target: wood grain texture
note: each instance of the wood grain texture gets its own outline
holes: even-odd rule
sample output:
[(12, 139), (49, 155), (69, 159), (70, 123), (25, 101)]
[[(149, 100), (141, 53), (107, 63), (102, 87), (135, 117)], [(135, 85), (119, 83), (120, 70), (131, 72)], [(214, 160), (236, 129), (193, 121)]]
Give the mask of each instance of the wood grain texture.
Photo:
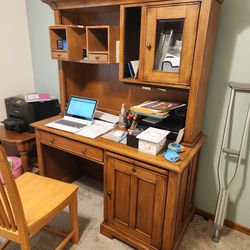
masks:
[[(43, 2), (48, 4), (52, 9), (67, 9), (78, 8), (95, 7), (100, 6), (119, 5), (124, 4), (145, 3), (150, 3), (159, 2), (159, 0), (101, 0), (103, 1), (99, 0), (69, 0), (71, 1), (65, 0), (42, 0)], [(194, 2), (201, 1), (203, 0), (179, 0), (179, 2)], [(165, 2), (169, 2), (166, 0)], [(223, 0), (219, 0), (217, 1), (221, 1)], [(172, 1), (168, 1), (171, 2), (174, 2)]]
[[(41, 0), (43, 2), (47, 4), (53, 9), (55, 10), (60, 9), (71, 9), (91, 7), (116, 5), (129, 4), (135, 4), (133, 3), (139, 4), (141, 3), (154, 4), (160, 1), (158, 0), (94, 0), (96, 1), (90, 0)], [(206, 0), (178, 0), (178, 2), (201, 2)], [(165, 0), (166, 3), (177, 2), (174, 0)], [(219, 3), (221, 4), (225, 1), (223, 0), (215, 0)]]
[(76, 195), (78, 187), (72, 184), (68, 184), (40, 176), (30, 173), (26, 173), (14, 180), (9, 166), (5, 152), (2, 146), (0, 144), (0, 168), (3, 179), (5, 183), (5, 188), (1, 182), (0, 185), (0, 235), (8, 239), (16, 242), (20, 244), (21, 249), (28, 250), (30, 249), (29, 242), (31, 237), (39, 231), (53, 218), (67, 206), (70, 205), (70, 211), (71, 231), (67, 234), (65, 240), (58, 247), (58, 249), (66, 244), (71, 238), (74, 244), (79, 241), (79, 235), (78, 228)]
[(166, 100), (167, 98), (172, 101), (181, 102), (186, 103), (188, 98), (188, 91), (182, 91), (174, 89), (168, 90), (165, 92), (157, 89), (147, 90), (142, 89), (141, 86), (127, 85), (120, 83), (118, 79), (118, 65), (115, 64), (111, 65), (103, 65), (77, 64), (69, 62), (64, 62), (63, 65), (64, 66), (65, 80), (67, 83), (65, 91), (67, 96), (66, 103), (70, 95), (86, 96), (99, 99), (98, 108), (118, 114), (122, 103), (126, 103), (126, 109), (132, 106), (153, 98)]
[(176, 227), (177, 214), (179, 195), (181, 176), (176, 173), (170, 172), (169, 175), (168, 185), (168, 189), (166, 205), (165, 212), (164, 227), (162, 237), (162, 250), (171, 249), (174, 243), (174, 236), (175, 232), (174, 228)]
[(142, 241), (156, 248), (160, 248), (161, 244), (161, 239), (158, 235), (162, 232), (164, 213), (164, 209), (166, 189), (166, 177), (140, 168), (136, 164), (132, 164), (113, 158), (107, 157), (106, 168), (107, 169), (105, 178), (107, 187), (105, 189), (106, 192), (105, 207), (107, 217), (103, 220), (108, 224), (112, 225), (130, 235), (134, 237), (138, 241)]
[[(200, 149), (204, 142), (205, 138), (206, 137), (202, 136), (197, 144), (193, 148), (185, 146), (185, 151), (180, 154), (180, 161), (173, 163), (167, 162), (161, 154), (154, 156), (140, 152), (137, 149), (112, 141), (106, 139), (101, 137), (94, 139), (89, 138), (66, 132), (50, 128), (44, 125), (52, 121), (60, 118), (60, 116), (55, 117), (50, 118), (31, 124), (39, 131), (36, 133), (41, 133), (41, 131), (47, 132), (52, 136), (59, 136), (63, 138), (92, 146), (101, 149), (123, 155), (135, 160), (161, 167), (162, 169), (171, 170), (177, 172), (182, 172), (188, 164), (192, 158)], [(37, 139), (38, 147), (42, 148), (43, 143), (40, 138)], [(56, 145), (50, 144), (50, 147), (57, 147)], [(39, 154), (39, 158), (42, 158), (41, 154)], [(162, 150), (166, 150), (165, 148)]]
[(4, 126), (0, 126), (0, 142), (3, 142), (12, 145), (16, 145), (16, 146), (21, 158), (23, 169), (24, 173), (28, 171), (28, 153), (34, 148), (35, 142), (35, 134), (33, 133), (26, 132), (22, 133), (18, 133), (14, 131), (8, 130), (6, 130)]
[(32, 141), (34, 141), (35, 137), (35, 135), (36, 134), (27, 132), (21, 133), (17, 133), (17, 132), (5, 129), (5, 127), (4, 126), (0, 126), (0, 141), (3, 141), (7, 143), (22, 143)]
[[(143, 68), (144, 74), (143, 79), (148, 81), (155, 82), (163, 82), (167, 87), (169, 82), (170, 83), (189, 85), (191, 81), (191, 75), (192, 65), (196, 35), (197, 25), (199, 10), (199, 5), (198, 4), (194, 5), (182, 5), (178, 6), (155, 7), (153, 6), (147, 9), (147, 16), (146, 39), (146, 44), (151, 44), (151, 49), (147, 49), (145, 48), (142, 57), (146, 57), (144, 60), (145, 64)], [(157, 23), (161, 20), (172, 20), (178, 19), (182, 19), (184, 22), (183, 34), (182, 39), (183, 43), (182, 47), (181, 60), (180, 71), (177, 73), (165, 72), (153, 70), (154, 66), (156, 46), (156, 41)], [(159, 83), (155, 83), (156, 85)]]
[(188, 109), (186, 121), (185, 142), (192, 143), (199, 133), (201, 129), (206, 97), (207, 89), (213, 54), (214, 45), (217, 31), (220, 9), (220, 4), (215, 0), (208, 0), (202, 2), (199, 20), (199, 22), (194, 60), (192, 76), (192, 86), (190, 90), (188, 105)]

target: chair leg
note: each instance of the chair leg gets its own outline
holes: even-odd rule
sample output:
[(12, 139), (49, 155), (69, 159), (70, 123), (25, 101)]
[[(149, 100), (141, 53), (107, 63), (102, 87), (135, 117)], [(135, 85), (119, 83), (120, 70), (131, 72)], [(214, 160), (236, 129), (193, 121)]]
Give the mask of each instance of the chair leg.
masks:
[(73, 235), (71, 241), (73, 244), (77, 244), (79, 241), (79, 236), (78, 221), (78, 217), (77, 200), (77, 193), (76, 191), (73, 195), (72, 199), (69, 205), (69, 209), (70, 217), (71, 228), (73, 232)]
[(26, 240), (21, 240), (20, 244), (21, 248), (21, 250), (31, 250), (30, 245), (30, 243), (28, 239)]

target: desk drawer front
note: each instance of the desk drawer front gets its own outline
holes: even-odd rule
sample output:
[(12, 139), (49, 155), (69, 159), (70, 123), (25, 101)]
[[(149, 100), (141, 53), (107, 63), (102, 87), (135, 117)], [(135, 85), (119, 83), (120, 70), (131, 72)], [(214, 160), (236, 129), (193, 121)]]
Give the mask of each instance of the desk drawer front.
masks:
[(58, 148), (76, 155), (93, 160), (100, 162), (103, 162), (103, 150), (86, 144), (74, 141), (73, 140), (62, 137), (52, 134), (44, 132), (42, 132), (41, 135), (41, 141), (46, 144), (56, 148)]
[(95, 54), (89, 53), (88, 56), (88, 60), (92, 61), (101, 62), (107, 62), (108, 60), (108, 55), (106, 54)]
[(64, 52), (52, 52), (51, 54), (52, 58), (56, 59), (60, 59), (58, 60), (63, 59), (68, 59), (68, 53)]

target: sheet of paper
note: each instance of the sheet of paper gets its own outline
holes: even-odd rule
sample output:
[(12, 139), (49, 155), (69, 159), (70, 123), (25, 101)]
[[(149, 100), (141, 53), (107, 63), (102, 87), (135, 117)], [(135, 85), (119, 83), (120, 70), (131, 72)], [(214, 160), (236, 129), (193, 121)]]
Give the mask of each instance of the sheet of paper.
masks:
[(115, 126), (115, 124), (109, 122), (98, 120), (94, 120), (93, 124), (99, 126), (107, 128), (114, 128)]
[(101, 112), (103, 111), (96, 110), (95, 114), (95, 118), (96, 118), (109, 122), (116, 124), (114, 123), (118, 123), (119, 119), (119, 116), (114, 115), (109, 113)]
[(90, 138), (94, 138), (93, 139), (107, 132), (113, 128), (111, 127), (106, 127), (98, 125), (93, 124), (93, 125), (88, 126), (82, 129), (75, 134), (83, 136)]

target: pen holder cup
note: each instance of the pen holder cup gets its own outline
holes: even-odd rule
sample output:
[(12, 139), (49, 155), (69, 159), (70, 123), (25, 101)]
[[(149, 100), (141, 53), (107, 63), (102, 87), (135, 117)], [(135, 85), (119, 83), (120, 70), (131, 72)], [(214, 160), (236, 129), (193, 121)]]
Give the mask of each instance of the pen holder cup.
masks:
[(139, 148), (138, 147), (139, 140), (135, 137), (138, 135), (133, 135), (127, 134), (127, 145), (135, 148)]

